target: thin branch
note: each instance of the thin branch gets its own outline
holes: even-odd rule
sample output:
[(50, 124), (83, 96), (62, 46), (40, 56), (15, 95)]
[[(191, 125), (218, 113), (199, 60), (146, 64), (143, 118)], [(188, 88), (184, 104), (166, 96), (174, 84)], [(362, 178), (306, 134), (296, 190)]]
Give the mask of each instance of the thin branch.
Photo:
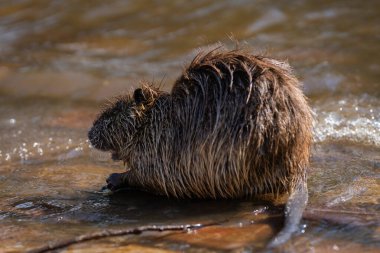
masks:
[(184, 232), (190, 229), (197, 229), (208, 226), (217, 225), (217, 223), (211, 223), (207, 224), (198, 224), (178, 225), (174, 225), (158, 226), (154, 225), (148, 226), (142, 226), (134, 228), (115, 230), (105, 230), (88, 234), (81, 235), (74, 238), (54, 243), (49, 243), (39, 248), (33, 249), (26, 252), (31, 253), (42, 253), (64, 248), (72, 245), (94, 240), (110, 237), (128, 235), (132, 234), (137, 235), (149, 231), (163, 232), (166, 231), (180, 231)]

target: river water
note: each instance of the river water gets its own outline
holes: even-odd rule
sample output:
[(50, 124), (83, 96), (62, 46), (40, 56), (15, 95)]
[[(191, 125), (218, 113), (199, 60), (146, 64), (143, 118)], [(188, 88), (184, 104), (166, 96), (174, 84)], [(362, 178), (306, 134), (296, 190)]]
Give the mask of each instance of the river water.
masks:
[[(226, 250), (241, 251), (263, 248), (274, 232), (262, 237), (255, 235), (249, 240), (241, 240), (238, 228), (247, 229), (246, 223), (252, 224), (261, 223), (254, 217), (264, 215), (262, 224), (273, 223), (278, 213), (266, 204), (247, 201), (173, 201), (138, 193), (127, 193), (123, 196), (104, 196), (97, 193), (109, 173), (122, 171), (122, 165), (111, 161), (109, 155), (91, 149), (87, 140), (87, 131), (96, 115), (107, 98), (133, 90), (143, 80), (161, 83), (163, 89), (168, 90), (186, 65), (198, 51), (216, 47), (220, 42), (233, 49), (237, 40), (241, 46), (248, 46), (254, 52), (289, 61), (301, 81), (315, 114), (314, 139), (311, 167), (309, 171), (309, 205), (299, 231), (286, 246), (290, 252), (378, 252), (380, 246), (380, 1), (359, 1), (313, 1), (201, 1), (79, 1), (17, 0), (19, 1), (0, 1), (0, 252), (21, 252), (55, 241), (108, 228), (130, 227), (149, 224), (178, 224), (218, 221), (221, 225), (216, 232), (207, 231), (201, 239), (194, 240), (195, 236), (170, 236), (157, 239), (157, 235), (122, 238), (93, 242), (99, 249), (125, 247), (129, 239), (140, 251), (159, 250), (166, 251), (211, 252)], [(70, 247), (66, 252), (84, 252), (91, 244)], [(212, 238), (206, 233), (226, 235), (230, 240)]]

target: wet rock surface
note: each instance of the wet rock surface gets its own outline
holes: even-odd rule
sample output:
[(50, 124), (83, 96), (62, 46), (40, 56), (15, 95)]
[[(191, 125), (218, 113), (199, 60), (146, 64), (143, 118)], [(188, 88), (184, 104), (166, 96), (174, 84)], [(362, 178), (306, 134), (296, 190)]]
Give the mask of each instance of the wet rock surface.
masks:
[(112, 162), (110, 155), (92, 149), (87, 140), (87, 131), (105, 99), (129, 91), (138, 86), (139, 80), (156, 81), (167, 91), (184, 66), (194, 55), (197, 48), (207, 48), (221, 41), (232, 47), (234, 43), (228, 39), (228, 34), (253, 46), (256, 52), (266, 52), (275, 57), (288, 60), (304, 84), (305, 92), (315, 113), (315, 141), (312, 151), (312, 162), (308, 171), (309, 203), (298, 231), (292, 239), (275, 252), (378, 252), (380, 248), (380, 96), (378, 51), (379, 47), (379, 4), (373, 1), (297, 1), (291, 5), (284, 2), (273, 3), (257, 1), (184, 2), (179, 1), (164, 5), (148, 1), (129, 2), (114, 0), (105, 4), (101, 1), (38, 1), (1, 2), (0, 18), (0, 252), (24, 252), (45, 245), (108, 229), (114, 230), (157, 225), (211, 224), (201, 228), (183, 231), (145, 232), (140, 234), (111, 237), (76, 244), (58, 250), (62, 252), (237, 252), (264, 251), (266, 244), (282, 226), (282, 207), (256, 200), (175, 200), (130, 190), (107, 196), (99, 192), (109, 174), (123, 171), (122, 163)]

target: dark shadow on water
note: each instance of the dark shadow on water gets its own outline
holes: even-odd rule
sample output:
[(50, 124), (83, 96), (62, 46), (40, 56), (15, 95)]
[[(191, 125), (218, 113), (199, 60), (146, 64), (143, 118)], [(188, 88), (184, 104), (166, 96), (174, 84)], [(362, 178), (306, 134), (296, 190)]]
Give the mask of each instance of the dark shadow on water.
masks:
[(155, 223), (166, 224), (176, 222), (182, 223), (215, 222), (225, 222), (236, 217), (259, 210), (279, 212), (279, 208), (272, 206), (269, 202), (246, 199), (238, 200), (211, 200), (189, 199), (179, 199), (169, 198), (135, 190), (124, 190), (109, 196), (102, 196), (108, 203), (99, 211), (111, 219), (107, 219), (111, 223), (123, 221), (126, 223), (148, 224)]
[(276, 220), (282, 216), (282, 207), (273, 206), (270, 202), (249, 199), (233, 200), (223, 200), (177, 199), (169, 198), (135, 190), (124, 190), (111, 195), (103, 195), (99, 193), (82, 193), (77, 196), (57, 197), (48, 196), (36, 198), (31, 198), (20, 200), (12, 204), (12, 212), (7, 215), (16, 219), (33, 220), (48, 223), (59, 223), (96, 225), (102, 227), (125, 225), (136, 226), (154, 224), (164, 224), (215, 223), (224, 223), (244, 221), (248, 222), (256, 217), (255, 214), (267, 214), (269, 217), (276, 216)]

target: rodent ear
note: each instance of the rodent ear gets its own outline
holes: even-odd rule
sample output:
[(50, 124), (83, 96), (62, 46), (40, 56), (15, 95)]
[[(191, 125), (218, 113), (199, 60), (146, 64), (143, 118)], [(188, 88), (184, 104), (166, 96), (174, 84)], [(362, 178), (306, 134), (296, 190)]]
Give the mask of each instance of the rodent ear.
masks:
[(137, 105), (141, 105), (142, 103), (146, 101), (146, 98), (144, 94), (142, 89), (140, 88), (139, 88), (134, 91), (133, 97)]

